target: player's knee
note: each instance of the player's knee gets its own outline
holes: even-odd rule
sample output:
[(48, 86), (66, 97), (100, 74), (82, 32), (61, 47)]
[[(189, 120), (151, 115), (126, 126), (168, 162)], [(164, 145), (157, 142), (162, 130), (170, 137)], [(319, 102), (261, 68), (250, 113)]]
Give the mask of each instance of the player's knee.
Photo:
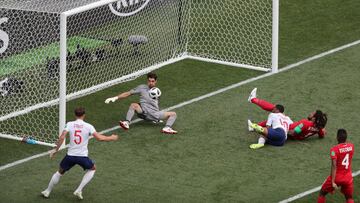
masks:
[(320, 190), (319, 195), (322, 196), (326, 196), (327, 194), (328, 193), (322, 190)]
[(96, 170), (96, 165), (94, 164), (92, 168), (89, 170)]
[(62, 175), (64, 175), (65, 171), (64, 169), (60, 168), (59, 168), (58, 172)]
[(345, 198), (348, 199), (353, 199), (353, 198), (352, 194), (345, 194)]
[(136, 110), (139, 106), (139, 104), (135, 103), (131, 103), (130, 108), (133, 108), (131, 109)]
[(169, 112), (170, 114), (168, 115), (173, 116), (177, 116), (176, 112)]

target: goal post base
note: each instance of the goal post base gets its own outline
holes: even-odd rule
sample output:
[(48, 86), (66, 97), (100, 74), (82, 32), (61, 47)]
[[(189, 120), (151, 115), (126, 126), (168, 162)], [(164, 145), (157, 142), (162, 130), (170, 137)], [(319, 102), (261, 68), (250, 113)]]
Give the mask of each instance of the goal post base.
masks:
[[(19, 141), (24, 142), (24, 139), (29, 139), (26, 137), (30, 137), (31, 136), (26, 136), (22, 138), (23, 137), (19, 137), (12, 135), (11, 135), (0, 133), (0, 138), (3, 138), (15, 140)], [(42, 145), (50, 147), (54, 147), (57, 146), (53, 143), (48, 143), (41, 141), (39, 141), (31, 139), (31, 142), (26, 142), (30, 144), (35, 144)]]

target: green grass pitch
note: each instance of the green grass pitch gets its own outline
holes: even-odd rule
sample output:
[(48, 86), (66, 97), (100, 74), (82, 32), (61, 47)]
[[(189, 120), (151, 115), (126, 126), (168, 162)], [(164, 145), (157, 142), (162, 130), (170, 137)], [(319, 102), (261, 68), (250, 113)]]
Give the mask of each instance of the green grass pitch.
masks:
[[(164, 135), (159, 132), (162, 126), (143, 122), (132, 125), (128, 132), (118, 130), (113, 133), (121, 134), (121, 140), (113, 143), (97, 143), (93, 140), (89, 143), (90, 157), (95, 160), (98, 169), (94, 178), (84, 190), (84, 199), (89, 202), (276, 202), (321, 185), (330, 172), (329, 148), (336, 143), (335, 134), (337, 129), (343, 127), (349, 131), (349, 140), (357, 146), (360, 142), (360, 131), (357, 124), (360, 94), (357, 90), (360, 85), (358, 77), (360, 73), (360, 45), (324, 57), (291, 70), (257, 81), (175, 110), (179, 114), (174, 128), (179, 131), (178, 135)], [(339, 0), (330, 1), (325, 5), (322, 0), (281, 1), (280, 40), (280, 67), (284, 66), (322, 52), (359, 39), (360, 34), (359, 17), (359, 1), (351, 0), (345, 4)], [(280, 148), (268, 146), (253, 152), (247, 147), (258, 140), (254, 134), (246, 132), (246, 119), (249, 117), (256, 121), (266, 118), (267, 113), (246, 102), (248, 94), (253, 87), (258, 87), (259, 97), (285, 105), (286, 113), (295, 120), (305, 117), (310, 112), (318, 108), (328, 113), (329, 119), (327, 128), (328, 134), (324, 140), (313, 138), (303, 142), (288, 141), (285, 146)], [(64, 176), (56, 187), (48, 200), (42, 199), (39, 194), (46, 187), (51, 176), (57, 170), (59, 162), (65, 154), (64, 150), (53, 160), (43, 157), (0, 172), (0, 192), (1, 202), (77, 202), (72, 193), (83, 177), (83, 171), (77, 166)], [(259, 74), (258, 72), (187, 60), (159, 69), (159, 86), (163, 93), (160, 107), (168, 107)], [(88, 110), (88, 121), (94, 124), (99, 131), (116, 125), (118, 120), (124, 117), (128, 106), (133, 101), (137, 101), (135, 97), (109, 105), (102, 104), (105, 98), (131, 88), (144, 81), (144, 77), (122, 84), (68, 103), (68, 118), (71, 118), (71, 109), (78, 105), (84, 105)], [(46, 147), (26, 145), (11, 141), (0, 139), (0, 166), (8, 163), (47, 150)], [(354, 182), (354, 192), (355, 202), (360, 202), (360, 177), (355, 177)], [(353, 160), (353, 171), (360, 170), (360, 158), (356, 150)], [(328, 202), (343, 202), (342, 194), (338, 193), (328, 197)], [(315, 202), (318, 194), (312, 194), (295, 202)]]

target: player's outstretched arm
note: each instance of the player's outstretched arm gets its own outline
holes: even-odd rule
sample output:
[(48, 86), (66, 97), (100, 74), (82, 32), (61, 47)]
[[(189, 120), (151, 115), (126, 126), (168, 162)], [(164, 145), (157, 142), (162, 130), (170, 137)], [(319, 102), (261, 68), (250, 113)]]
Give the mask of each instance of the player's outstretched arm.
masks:
[(93, 133), (93, 135), (94, 136), (96, 140), (101, 141), (114, 141), (118, 140), (118, 135), (113, 134), (110, 136), (106, 136), (101, 134), (97, 132)]
[(57, 153), (64, 141), (65, 137), (68, 132), (65, 130), (64, 130), (60, 136), (59, 137), (59, 138), (56, 143), (56, 147), (55, 150), (50, 153), (50, 158), (53, 158), (56, 153)]
[(117, 96), (108, 98), (105, 100), (105, 103), (108, 104), (108, 103), (117, 101), (119, 99), (123, 99), (129, 97), (131, 94), (129, 90), (128, 92), (126, 92), (122, 93)]

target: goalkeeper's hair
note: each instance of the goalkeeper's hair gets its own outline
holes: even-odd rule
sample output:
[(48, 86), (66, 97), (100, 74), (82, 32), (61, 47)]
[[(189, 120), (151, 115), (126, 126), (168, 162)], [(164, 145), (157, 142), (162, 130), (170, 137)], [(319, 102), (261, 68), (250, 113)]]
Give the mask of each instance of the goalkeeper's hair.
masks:
[(81, 107), (77, 107), (74, 111), (76, 117), (79, 117), (77, 118), (82, 117), (85, 113), (85, 108)]
[(345, 129), (338, 129), (337, 134), (337, 139), (339, 143), (343, 143), (346, 142), (347, 138), (347, 133)]
[(315, 122), (315, 126), (319, 128), (324, 128), (326, 126), (327, 122), (327, 114), (322, 112), (321, 110), (316, 110), (315, 115), (314, 113)]
[(152, 78), (156, 80), (157, 80), (157, 75), (155, 73), (151, 72), (147, 74), (147, 79)]

